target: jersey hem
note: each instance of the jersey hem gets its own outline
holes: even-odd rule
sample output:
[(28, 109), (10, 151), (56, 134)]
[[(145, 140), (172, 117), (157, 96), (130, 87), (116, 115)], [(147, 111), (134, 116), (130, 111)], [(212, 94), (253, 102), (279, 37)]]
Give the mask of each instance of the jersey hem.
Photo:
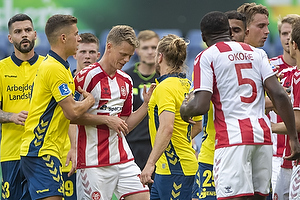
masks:
[[(142, 190), (134, 192), (127, 193), (121, 196), (120, 199), (120, 200), (125, 198), (127, 196), (134, 194), (146, 192), (149, 192), (149, 189), (145, 189), (147, 190)], [(144, 187), (145, 187), (145, 186), (144, 185)]]
[(227, 147), (237, 146), (246, 145), (273, 145), (272, 142), (268, 142), (264, 143), (238, 143), (229, 145), (229, 144), (216, 145), (215, 148), (216, 149)]
[(77, 169), (91, 168), (100, 167), (110, 166), (120, 164), (126, 163), (134, 160), (134, 158), (130, 159), (123, 161), (115, 163), (107, 164), (94, 165), (86, 166), (87, 165), (83, 166), (77, 166)]

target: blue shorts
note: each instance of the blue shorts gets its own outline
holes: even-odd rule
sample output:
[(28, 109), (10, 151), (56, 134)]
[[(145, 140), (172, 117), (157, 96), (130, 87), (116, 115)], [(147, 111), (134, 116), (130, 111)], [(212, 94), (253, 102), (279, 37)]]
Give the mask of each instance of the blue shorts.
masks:
[(61, 164), (59, 159), (53, 156), (48, 155), (41, 157), (21, 157), (21, 168), (27, 180), (28, 188), (30, 194), (32, 199), (39, 199), (52, 196), (63, 196), (64, 188), (62, 175), (61, 168)]
[(196, 174), (195, 177), (193, 185), (192, 194), (192, 198), (197, 199), (199, 199), (200, 193), (200, 174), (199, 169), (200, 171), (199, 162), (198, 164), (198, 169)]
[(198, 169), (200, 176), (200, 191), (199, 199), (212, 200), (217, 200), (215, 188), (213, 173), (213, 165), (203, 163), (199, 162), (199, 171)]
[(63, 172), (62, 174), (64, 182), (64, 200), (77, 200), (76, 187), (76, 173), (72, 174), (69, 178), (68, 176), (68, 172)]
[(150, 196), (150, 200), (160, 200), (181, 199), (191, 199), (192, 189), (193, 184), (194, 182), (195, 176), (173, 175), (165, 175), (155, 174), (154, 182), (152, 186)]
[(28, 190), (24, 188), (26, 184), (25, 183), (25, 178), (23, 174), (20, 169), (20, 160), (16, 160), (14, 161), (9, 161), (1, 162), (2, 174), (3, 181), (2, 182), (2, 199), (14, 200), (17, 199), (26, 199), (31, 200)]

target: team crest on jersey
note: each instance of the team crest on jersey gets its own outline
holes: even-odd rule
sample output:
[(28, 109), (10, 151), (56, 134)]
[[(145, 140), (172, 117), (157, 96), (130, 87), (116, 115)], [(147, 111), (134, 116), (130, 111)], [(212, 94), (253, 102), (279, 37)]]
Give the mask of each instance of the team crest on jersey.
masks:
[(121, 95), (124, 97), (126, 97), (127, 94), (125, 86), (121, 86), (120, 91), (121, 89)]
[(61, 84), (58, 88), (60, 92), (60, 93), (62, 96), (66, 96), (70, 94), (71, 93), (69, 87), (68, 89), (68, 85), (66, 83), (62, 83), (64, 84)]
[(92, 193), (92, 199), (95, 200), (100, 200), (101, 196), (100, 192), (96, 191)]

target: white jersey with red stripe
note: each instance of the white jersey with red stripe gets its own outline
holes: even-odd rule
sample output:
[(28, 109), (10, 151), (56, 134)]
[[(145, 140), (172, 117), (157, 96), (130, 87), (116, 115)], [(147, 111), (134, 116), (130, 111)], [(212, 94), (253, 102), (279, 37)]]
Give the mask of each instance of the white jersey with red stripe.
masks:
[(271, 138), (270, 122), (264, 112), (265, 106), (263, 82), (268, 78), (275, 75), (269, 62), (266, 54), (263, 50), (254, 48), (246, 43), (231, 42), (219, 42), (200, 53), (195, 59), (194, 68), (194, 72), (195, 76), (194, 83), (195, 92), (200, 91), (208, 91), (212, 93), (212, 101), (214, 105), (215, 115), (214, 123), (216, 131), (216, 148), (226, 147), (236, 145), (264, 145), (272, 145)]
[(291, 85), (291, 81), (292, 77), (293, 74), (296, 69), (296, 67), (294, 66), (292, 66), (286, 63), (283, 58), (283, 55), (279, 55), (279, 56), (271, 58), (270, 61), (271, 64), (278, 67), (277, 68), (278, 76), (280, 77), (280, 81), (283, 87), (288, 87)]
[[(79, 86), (93, 95), (95, 99), (95, 103), (88, 111), (89, 113), (97, 115), (122, 116), (129, 116), (132, 111), (132, 104), (133, 100), (132, 91), (132, 78), (124, 72), (118, 69), (114, 77), (110, 77), (101, 67), (99, 63), (95, 63), (87, 67), (80, 71), (76, 76), (74, 81), (77, 89)], [(77, 152), (77, 168), (98, 167), (106, 166), (123, 163), (133, 160), (133, 156), (131, 151), (124, 136), (118, 136), (117, 132), (109, 128), (105, 125), (91, 126), (84, 126), (78, 125)], [(79, 99), (80, 100), (84, 99), (83, 98), (82, 94)]]
[[(297, 69), (296, 66), (292, 66), (286, 63), (283, 58), (283, 55), (279, 55), (279, 56), (271, 58), (269, 62), (273, 65), (278, 66), (278, 77), (280, 77), (280, 82), (283, 87), (288, 88), (290, 87), (292, 83), (292, 79), (293, 75)], [(272, 134), (273, 148), (273, 156), (280, 157), (284, 156), (284, 150), (286, 151), (285, 154), (290, 153), (288, 136), (274, 133)], [(276, 123), (282, 122), (282, 118), (273, 111), (270, 111), (269, 115), (270, 119), (271, 122)], [(292, 166), (291, 161), (283, 160), (283, 166), (286, 168), (291, 168)], [(288, 150), (285, 150), (286, 146), (287, 143), (288, 147)]]

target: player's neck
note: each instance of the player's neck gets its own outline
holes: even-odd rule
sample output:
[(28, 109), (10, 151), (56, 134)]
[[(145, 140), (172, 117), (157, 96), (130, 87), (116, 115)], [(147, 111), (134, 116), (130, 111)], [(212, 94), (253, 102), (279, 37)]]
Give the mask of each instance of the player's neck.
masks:
[(283, 57), (284, 63), (285, 61), (288, 65), (292, 66), (294, 66), (298, 63), (296, 63), (296, 59), (292, 58), (288, 52), (284, 51), (283, 53)]
[(34, 56), (34, 51), (33, 48), (30, 52), (26, 53), (22, 53), (19, 51), (15, 50), (15, 56), (19, 59), (23, 61), (26, 61), (30, 59)]
[(298, 50), (296, 50), (296, 64), (298, 71), (300, 68), (300, 51)]
[(67, 58), (70, 56), (72, 55), (67, 54), (65, 50), (64, 51), (64, 47), (56, 46), (52, 46), (51, 49), (53, 51), (64, 60), (67, 61)]
[(138, 70), (142, 75), (146, 75), (147, 76), (153, 74), (154, 70), (155, 72), (155, 67), (154, 63), (153, 65), (149, 65), (141, 62), (140, 63), (138, 66)]
[(118, 69), (116, 69), (113, 67), (111, 67), (111, 63), (107, 61), (109, 60), (106, 59), (106, 57), (102, 57), (99, 62), (98, 62), (103, 70), (111, 77), (113, 77), (115, 74), (117, 70)]

